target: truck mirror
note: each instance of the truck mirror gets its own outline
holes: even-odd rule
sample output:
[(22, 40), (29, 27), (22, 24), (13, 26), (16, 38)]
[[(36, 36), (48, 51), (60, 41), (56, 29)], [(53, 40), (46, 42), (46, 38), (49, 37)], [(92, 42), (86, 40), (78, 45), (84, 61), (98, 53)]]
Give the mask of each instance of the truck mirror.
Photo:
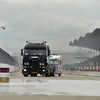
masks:
[(21, 56), (23, 56), (23, 49), (21, 49)]
[(50, 50), (48, 50), (48, 56), (50, 56)]

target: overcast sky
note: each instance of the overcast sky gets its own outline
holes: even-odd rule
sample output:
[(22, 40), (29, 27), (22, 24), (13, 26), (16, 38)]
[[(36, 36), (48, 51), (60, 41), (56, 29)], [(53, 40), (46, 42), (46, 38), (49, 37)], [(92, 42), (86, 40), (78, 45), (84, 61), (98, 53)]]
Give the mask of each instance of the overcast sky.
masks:
[(0, 27), (5, 25), (6, 29), (5, 31), (1, 29), (0, 30), (0, 47), (4, 49), (6, 51), (10, 53), (13, 52), (20, 52), (20, 48), (21, 50), (25, 45), (26, 40), (37, 39), (39, 39), (46, 40), (50, 46), (51, 51), (56, 50), (69, 50), (73, 49), (72, 47), (68, 46), (68, 42), (75, 39), (76, 38), (80, 37), (81, 35), (83, 36), (88, 32), (92, 32), (95, 28), (99, 28), (100, 26), (100, 0), (0, 0)]

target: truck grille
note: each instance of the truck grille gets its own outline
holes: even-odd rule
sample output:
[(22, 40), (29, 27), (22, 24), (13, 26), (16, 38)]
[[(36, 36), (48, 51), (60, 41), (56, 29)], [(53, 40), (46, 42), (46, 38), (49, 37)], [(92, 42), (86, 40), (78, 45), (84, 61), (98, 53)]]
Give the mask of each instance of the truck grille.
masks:
[(32, 65), (32, 70), (38, 70), (39, 68), (39, 63), (35, 62), (31, 62), (30, 65), (31, 67)]
[(33, 62), (29, 64), (31, 65), (29, 66), (39, 66), (39, 63), (35, 62)]

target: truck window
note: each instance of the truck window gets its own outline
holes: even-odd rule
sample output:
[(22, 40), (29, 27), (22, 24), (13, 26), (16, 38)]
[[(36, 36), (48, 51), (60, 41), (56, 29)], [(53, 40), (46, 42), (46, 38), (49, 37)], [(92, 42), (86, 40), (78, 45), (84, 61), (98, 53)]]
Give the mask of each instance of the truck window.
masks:
[(46, 54), (45, 51), (46, 50), (34, 49), (35, 50), (31, 49), (25, 49), (24, 54), (25, 55), (45, 55)]
[(54, 65), (55, 64), (59, 65), (59, 61), (54, 61)]
[(50, 64), (54, 64), (59, 65), (59, 61), (53, 61), (55, 62), (51, 61), (50, 60)]

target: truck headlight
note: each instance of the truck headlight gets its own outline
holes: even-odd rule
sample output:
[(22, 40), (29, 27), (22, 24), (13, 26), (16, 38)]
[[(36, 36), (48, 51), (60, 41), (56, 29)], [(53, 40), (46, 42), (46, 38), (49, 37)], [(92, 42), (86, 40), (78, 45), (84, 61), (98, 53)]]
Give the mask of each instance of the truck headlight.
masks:
[(26, 65), (26, 63), (23, 64)]
[(44, 65), (44, 63), (41, 64)]
[(25, 68), (24, 71), (27, 71)]
[(29, 65), (29, 63), (26, 64)]
[(40, 62), (39, 65), (42, 65)]

